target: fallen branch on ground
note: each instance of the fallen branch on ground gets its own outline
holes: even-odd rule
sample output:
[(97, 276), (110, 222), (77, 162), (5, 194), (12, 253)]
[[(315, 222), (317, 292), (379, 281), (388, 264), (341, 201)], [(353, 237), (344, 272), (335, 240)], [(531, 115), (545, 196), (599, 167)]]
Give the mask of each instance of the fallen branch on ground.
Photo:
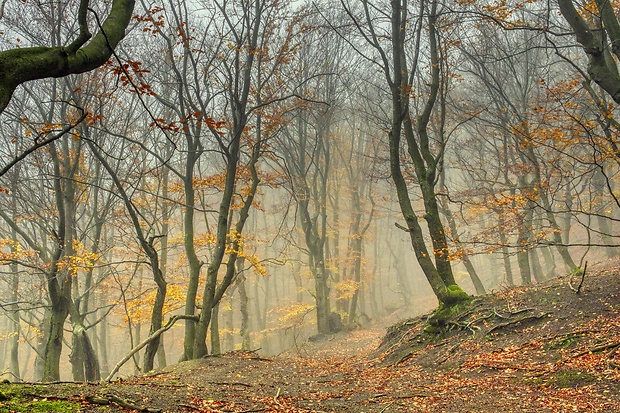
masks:
[(279, 394), (280, 396), (281, 389), (282, 388), (278, 387), (277, 392), (273, 399), (275, 403), (281, 407), (285, 407), (278, 401)]
[(175, 315), (171, 317), (167, 324), (156, 331), (144, 340), (134, 348), (120, 361), (117, 364), (106, 378), (104, 381), (109, 382), (123, 365), (136, 353), (146, 346), (150, 342), (158, 337), (166, 331), (170, 329), (178, 320), (191, 320), (198, 321), (199, 317), (196, 315), (184, 315)]
[(111, 394), (107, 394), (104, 396), (86, 396), (85, 400), (90, 403), (100, 405), (106, 405), (115, 404), (123, 408), (141, 412), (152, 413), (161, 413), (163, 410), (156, 408), (150, 408), (138, 405), (134, 401), (123, 399), (115, 395)]

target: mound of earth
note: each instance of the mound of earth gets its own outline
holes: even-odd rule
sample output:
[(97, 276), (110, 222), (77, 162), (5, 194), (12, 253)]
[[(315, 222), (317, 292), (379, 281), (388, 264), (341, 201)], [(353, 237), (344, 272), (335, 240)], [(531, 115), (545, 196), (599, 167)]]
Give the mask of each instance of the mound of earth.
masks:
[(570, 288), (568, 278), (528, 287), (521, 287), (477, 298), (447, 321), (442, 335), (425, 333), (426, 317), (418, 317), (393, 325), (385, 335), (379, 329), (340, 333), (316, 343), (307, 343), (301, 353), (308, 356), (263, 358), (251, 352), (237, 352), (182, 363), (139, 377), (108, 383), (0, 384), (0, 412), (122, 412), (340, 412), (345, 413), (456, 412), (620, 412), (620, 269), (609, 269), (587, 274), (579, 294)]

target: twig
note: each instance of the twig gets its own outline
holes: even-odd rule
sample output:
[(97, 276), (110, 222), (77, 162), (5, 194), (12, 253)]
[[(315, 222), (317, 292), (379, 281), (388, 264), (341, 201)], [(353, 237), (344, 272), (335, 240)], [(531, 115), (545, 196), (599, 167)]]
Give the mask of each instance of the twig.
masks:
[(33, 393), (24, 393), (31, 397), (40, 399), (57, 400), (67, 401), (72, 400), (70, 397), (61, 396), (49, 395), (44, 395)]
[(581, 330), (577, 330), (562, 334), (558, 334), (556, 335), (543, 337), (544, 340), (551, 341), (562, 339), (565, 339), (573, 337), (581, 337), (585, 336), (590, 333), (598, 333), (601, 331), (597, 329), (583, 329)]
[(393, 402), (390, 403), (383, 408), (380, 412), (381, 413), (385, 412), (387, 409), (393, 405)]
[(416, 393), (414, 394), (405, 395), (399, 396), (395, 396), (395, 398), (400, 399), (414, 398), (418, 398), (431, 397), (431, 395), (423, 393)]
[(274, 397), (274, 402), (281, 407), (285, 407), (278, 401), (279, 394), (280, 396), (281, 389), (282, 388), (278, 387), (276, 394)]
[(81, 115), (75, 123), (68, 126), (64, 128), (58, 133), (47, 138), (39, 142), (35, 142), (35, 144), (18, 155), (0, 169), (0, 177), (7, 173), (14, 166), (30, 154), (38, 149), (43, 147), (59, 139), (63, 136), (68, 133), (79, 124), (87, 117), (88, 113), (81, 108), (77, 108), (81, 113)]
[(198, 407), (186, 404), (181, 404), (177, 405), (183, 408), (197, 411), (199, 411), (203, 410), (199, 408)]
[(525, 312), (529, 311), (533, 311), (537, 309), (534, 308), (526, 308), (524, 309), (513, 311), (510, 312), (511, 315), (516, 315)]
[(252, 387), (252, 385), (250, 384), (245, 383), (241, 382), (207, 382), (210, 384), (224, 386), (237, 386)]
[(453, 346), (448, 350), (442, 356), (437, 358), (436, 361), (439, 365), (445, 362), (463, 343), (464, 342), (459, 342)]
[(395, 226), (399, 229), (400, 229), (406, 232), (411, 232), (409, 228), (403, 226), (397, 222), (395, 222)]

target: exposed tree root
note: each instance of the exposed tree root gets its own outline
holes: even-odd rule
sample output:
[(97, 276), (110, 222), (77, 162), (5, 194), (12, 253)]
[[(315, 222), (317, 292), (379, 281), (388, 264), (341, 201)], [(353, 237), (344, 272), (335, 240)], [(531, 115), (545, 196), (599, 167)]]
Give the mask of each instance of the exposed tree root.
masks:
[(104, 396), (89, 396), (85, 397), (86, 401), (93, 404), (104, 405), (116, 404), (117, 405), (124, 408), (140, 412), (153, 413), (160, 413), (163, 411), (160, 409), (147, 407), (138, 405), (138, 404), (131, 400), (123, 399), (115, 395), (111, 394), (107, 394)]
[[(615, 341), (617, 342), (613, 342), (596, 346), (582, 351), (570, 356), (569, 358), (577, 358), (587, 354), (596, 353), (607, 350), (615, 350), (620, 347), (620, 341)], [(610, 353), (613, 354), (613, 351)]]

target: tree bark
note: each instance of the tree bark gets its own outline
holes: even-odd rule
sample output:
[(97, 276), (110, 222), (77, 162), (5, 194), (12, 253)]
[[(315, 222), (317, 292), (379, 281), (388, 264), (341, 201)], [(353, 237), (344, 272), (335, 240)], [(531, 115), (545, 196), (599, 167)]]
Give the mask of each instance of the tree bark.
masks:
[[(79, 26), (86, 27), (85, 36), (80, 36), (72, 43), (65, 47), (33, 47), (12, 49), (0, 52), (0, 113), (4, 110), (8, 104), (15, 89), (21, 84), (31, 80), (46, 78), (56, 78), (90, 71), (102, 65), (110, 58), (114, 49), (125, 36), (125, 31), (131, 19), (134, 7), (134, 0), (113, 0), (110, 12), (95, 36), (91, 39), (86, 24)], [(83, 9), (84, 19), (87, 11)]]

